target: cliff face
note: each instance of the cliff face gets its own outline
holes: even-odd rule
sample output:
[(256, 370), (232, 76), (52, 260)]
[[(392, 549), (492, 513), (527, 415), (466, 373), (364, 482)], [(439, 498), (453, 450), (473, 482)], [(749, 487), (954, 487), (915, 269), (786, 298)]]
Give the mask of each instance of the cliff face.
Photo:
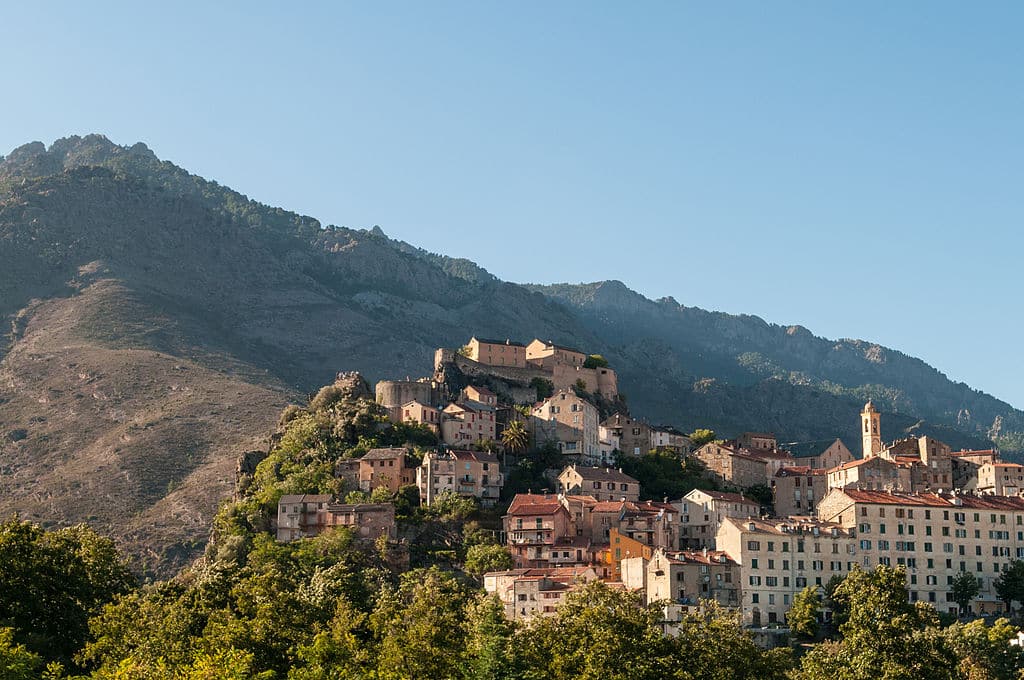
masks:
[(196, 552), (218, 500), (229, 496), (237, 455), (259, 448), (282, 406), (331, 381), (339, 370), (357, 370), (373, 380), (430, 374), (435, 348), (461, 346), (470, 334), (520, 338), (541, 337), (606, 354), (617, 370), (634, 413), (687, 428), (707, 425), (729, 434), (745, 429), (774, 429), (784, 440), (842, 436), (855, 447), (858, 409), (868, 395), (898, 413), (882, 421), (892, 437), (923, 419), (953, 446), (978, 445), (995, 418), (1003, 433), (1024, 431), (1020, 411), (945, 378), (918, 360), (861, 341), (826, 342), (803, 329), (773, 326), (753, 317), (736, 317), (643, 298), (617, 282), (538, 288), (501, 282), (477, 266), (390, 240), (382, 232), (323, 227), (314, 219), (266, 206), (160, 160), (142, 144), (123, 148), (95, 135), (21, 147), (0, 164), (0, 489), (0, 511), (52, 522), (88, 521), (120, 539), (153, 569), (167, 571)]

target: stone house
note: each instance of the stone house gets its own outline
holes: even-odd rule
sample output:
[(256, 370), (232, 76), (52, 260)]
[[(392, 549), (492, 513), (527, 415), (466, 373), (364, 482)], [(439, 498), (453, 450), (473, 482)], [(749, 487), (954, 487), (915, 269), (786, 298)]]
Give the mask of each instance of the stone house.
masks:
[(987, 450), (963, 450), (950, 453), (953, 476), (953, 484), (952, 488), (966, 491), (973, 490), (977, 487), (979, 467), (986, 463), (996, 463), (1001, 462), (999, 451), (992, 449)]
[(391, 540), (396, 534), (395, 512), (393, 504), (341, 504), (334, 502), (332, 496), (325, 494), (312, 495), (284, 495), (279, 501), (277, 519), (277, 540), (281, 542), (316, 536), (328, 529), (341, 526), (351, 528), (357, 539), (372, 541), (383, 535)]
[(782, 445), (785, 450), (789, 451), (797, 466), (807, 466), (813, 469), (829, 469), (854, 460), (854, 455), (839, 438), (832, 440), (825, 440), (787, 443)]
[(277, 518), (277, 541), (286, 542), (306, 537), (317, 535), (323, 525), (321, 516), (325, 511), (327, 506), (334, 498), (329, 494), (305, 494), (301, 495), (285, 495), (279, 500)]
[(335, 465), (334, 476), (339, 479), (341, 479), (345, 481), (344, 490), (347, 491), (360, 490), (360, 473), (361, 463), (359, 458), (341, 458), (336, 461)]
[(825, 495), (828, 489), (828, 470), (801, 465), (784, 467), (777, 471), (772, 480), (774, 514), (778, 516), (813, 515), (817, 504)]
[(981, 494), (1005, 496), (1018, 496), (1024, 488), (1024, 465), (999, 462), (997, 463), (985, 463), (978, 468), (977, 492)]
[(397, 419), (401, 422), (409, 422), (429, 427), (433, 431), (440, 435), (441, 414), (440, 410), (416, 400), (412, 400), (404, 404), (400, 408), (400, 417)]
[(692, 448), (691, 441), (688, 436), (673, 426), (667, 425), (651, 427), (651, 448), (667, 450), (680, 454), (685, 454), (690, 452)]
[(526, 348), (523, 344), (509, 340), (486, 339), (473, 337), (466, 346), (467, 357), (478, 363), (495, 366), (507, 366), (521, 368), (526, 368)]
[(777, 439), (774, 433), (748, 432), (744, 432), (734, 442), (738, 448), (754, 450), (755, 451), (774, 451), (778, 449), (778, 444)]
[(509, 620), (527, 621), (536, 616), (554, 616), (558, 606), (564, 601), (565, 596), (578, 586), (597, 579), (597, 575), (592, 567), (580, 567), (565, 567), (518, 569), (500, 572), (490, 572), (484, 575), (484, 588), (486, 592), (497, 596), (504, 606), (505, 615)]
[(912, 471), (913, 463), (898, 462), (876, 456), (847, 462), (827, 471), (827, 489), (844, 488), (859, 488), (869, 490), (911, 491), (913, 487)]
[(348, 527), (354, 530), (356, 538), (362, 540), (373, 541), (384, 535), (389, 540), (393, 540), (397, 535), (397, 531), (394, 505), (390, 503), (368, 503), (352, 504), (330, 503), (325, 514), (325, 528), (342, 527)]
[(712, 549), (716, 547), (715, 538), (722, 521), (728, 517), (739, 518), (758, 517), (760, 513), (760, 505), (754, 500), (737, 493), (695, 489), (673, 504), (679, 511), (679, 543), (672, 549)]
[(612, 501), (623, 500), (635, 502), (639, 500), (639, 482), (633, 478), (616, 469), (570, 465), (558, 475), (558, 487), (560, 494), (590, 496), (600, 500)]
[(739, 565), (723, 551), (682, 551), (666, 550), (658, 548), (648, 558), (643, 556), (624, 558), (622, 562), (622, 582), (627, 589), (644, 592), (644, 603), (667, 602), (684, 607), (684, 612), (699, 607), (701, 600), (712, 599), (724, 607), (739, 608), (741, 586)]
[(497, 457), (494, 453), (456, 450), (449, 450), (443, 453), (431, 452), (425, 455), (420, 466), (416, 471), (416, 482), (419, 489), (421, 502), (426, 505), (430, 505), (438, 495), (447, 491), (466, 497), (478, 498), (483, 507), (492, 507), (497, 503), (504, 480)]
[(709, 442), (695, 451), (692, 455), (699, 460), (706, 466), (708, 475), (725, 483), (743, 488), (758, 485), (766, 485), (770, 482), (767, 474), (768, 466), (766, 460), (749, 455), (727, 445), (714, 442)]
[(601, 427), (607, 434), (607, 440), (617, 440), (619, 450), (623, 453), (636, 456), (645, 455), (652, 447), (652, 431), (650, 426), (644, 422), (620, 413), (616, 413), (601, 423)]
[(455, 447), (468, 445), (481, 440), (493, 441), (496, 436), (496, 420), (494, 408), (477, 402), (467, 403), (451, 403), (443, 409), (441, 417), (441, 437), (444, 444)]
[(407, 465), (405, 448), (378, 448), (369, 450), (360, 460), (359, 473), (359, 485), (361, 490), (365, 492), (371, 492), (378, 487), (382, 486), (387, 488), (390, 492), (395, 493), (403, 486), (415, 483), (415, 471)]
[(461, 390), (461, 401), (473, 402), (494, 408), (498, 405), (497, 395), (486, 387), (470, 385)]
[(562, 390), (545, 400), (533, 408), (530, 421), (535, 441), (539, 443), (548, 442), (556, 444), (561, 452), (570, 459), (589, 464), (599, 464), (602, 460), (598, 434), (599, 418), (597, 409), (594, 405), (570, 391)]
[(582, 367), (586, 361), (587, 355), (579, 350), (557, 345), (549, 341), (543, 341), (535, 339), (526, 346), (526, 361), (530, 365), (551, 371), (556, 364), (577, 367)]

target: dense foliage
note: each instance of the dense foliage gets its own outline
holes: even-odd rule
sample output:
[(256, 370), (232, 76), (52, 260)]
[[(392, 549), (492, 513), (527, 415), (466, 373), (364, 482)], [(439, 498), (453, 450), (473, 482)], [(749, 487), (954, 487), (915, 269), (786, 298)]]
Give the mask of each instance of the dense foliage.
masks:
[[(410, 458), (423, 453), (413, 442), (431, 442), (428, 431), (390, 424), (357, 385), (336, 385), (320, 391), (305, 409), (291, 407), (283, 414), (273, 448), (242, 483), (239, 498), (222, 507), (205, 557), (172, 580), (136, 588), (112, 544), (82, 526), (50, 532), (14, 519), (0, 528), (0, 677), (13, 679), (87, 677), (102, 680), (313, 680), (450, 678), (459, 680), (564, 679), (636, 680), (880, 678), (1010, 679), (1022, 668), (1020, 648), (1007, 644), (1018, 630), (1003, 619), (989, 626), (980, 621), (943, 627), (930, 605), (908, 602), (903, 569), (858, 570), (829, 584), (823, 601), (813, 587), (796, 598), (790, 615), (796, 633), (811, 639), (818, 631), (814, 620), (822, 601), (842, 614), (836, 639), (820, 643), (796, 661), (789, 647), (767, 651), (757, 646), (734, 615), (711, 602), (669, 623), (660, 602), (644, 606), (638, 595), (597, 581), (576, 588), (554, 615), (522, 623), (507, 620), (502, 602), (481, 591), (482, 574), (511, 567), (510, 555), (495, 541), (494, 518), (466, 499), (444, 494), (428, 507), (420, 507), (415, 489), (353, 491), (333, 476), (335, 463), (378, 445), (406, 445)], [(361, 541), (346, 527), (288, 543), (278, 543), (268, 530), (280, 495), (317, 491), (395, 502), (400, 541)], [(632, 470), (652, 490), (675, 497), (700, 474), (669, 454), (654, 452), (634, 460)], [(543, 468), (557, 452), (529, 449), (521, 460)]]
[(717, 488), (717, 482), (705, 476), (705, 468), (696, 458), (682, 456), (663, 450), (653, 450), (641, 456), (619, 454), (616, 459), (616, 464), (623, 472), (640, 481), (641, 498), (659, 501), (666, 499), (678, 499), (696, 488)]

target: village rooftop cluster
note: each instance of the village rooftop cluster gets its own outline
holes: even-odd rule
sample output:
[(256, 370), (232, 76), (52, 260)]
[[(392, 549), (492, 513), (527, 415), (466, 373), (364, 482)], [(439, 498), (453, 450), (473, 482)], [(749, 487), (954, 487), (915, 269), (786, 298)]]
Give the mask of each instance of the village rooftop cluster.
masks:
[[(783, 444), (771, 433), (746, 432), (731, 440), (706, 442), (697, 447), (675, 427), (651, 425), (630, 415), (619, 397), (616, 372), (601, 357), (540, 340), (529, 343), (473, 338), (464, 348), (437, 350), (434, 375), (423, 379), (378, 382), (375, 396), (393, 421), (415, 423), (435, 431), (442, 445), (413, 467), (404, 448), (377, 449), (339, 464), (337, 474), (362, 491), (416, 485), (423, 505), (452, 492), (491, 508), (500, 502), (511, 447), (502, 443), (505, 428), (522, 427), (535, 446), (555, 446), (567, 464), (549, 472), (550, 490), (515, 494), (502, 519), (501, 538), (516, 568), (484, 575), (484, 587), (499, 597), (511, 619), (553, 614), (568, 592), (595, 578), (641, 593), (646, 602), (666, 602), (665, 629), (707, 598), (738, 611), (748, 627), (782, 624), (795, 595), (808, 586), (824, 587), (833, 576), (846, 576), (855, 566), (904, 565), (910, 599), (929, 602), (942, 612), (960, 613), (952, 592), (954, 578), (963, 571), (975, 575), (981, 586), (969, 609), (979, 615), (1003, 610), (993, 584), (1013, 560), (1024, 558), (1024, 466), (1002, 461), (996, 450), (958, 451), (927, 435), (883, 443), (880, 412), (869, 401), (860, 413), (861, 454), (858, 458), (840, 439)], [(395, 508), (389, 503), (345, 504), (323, 495), (283, 496), (278, 507), (277, 536), (282, 542), (317, 534), (332, 526), (349, 526), (364, 540), (395, 536)], [(640, 482), (613, 466), (617, 455), (640, 456), (654, 449), (701, 463), (707, 484), (675, 499), (644, 499)], [(747, 493), (754, 488), (770, 489), (773, 503), (766, 506)]]

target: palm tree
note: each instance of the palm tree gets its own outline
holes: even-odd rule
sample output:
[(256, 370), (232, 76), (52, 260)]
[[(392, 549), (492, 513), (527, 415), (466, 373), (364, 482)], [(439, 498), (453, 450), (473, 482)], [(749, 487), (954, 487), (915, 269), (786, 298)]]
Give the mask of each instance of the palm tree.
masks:
[(516, 419), (508, 423), (501, 435), (503, 445), (514, 453), (525, 450), (529, 443), (529, 434), (523, 422), (523, 421)]

